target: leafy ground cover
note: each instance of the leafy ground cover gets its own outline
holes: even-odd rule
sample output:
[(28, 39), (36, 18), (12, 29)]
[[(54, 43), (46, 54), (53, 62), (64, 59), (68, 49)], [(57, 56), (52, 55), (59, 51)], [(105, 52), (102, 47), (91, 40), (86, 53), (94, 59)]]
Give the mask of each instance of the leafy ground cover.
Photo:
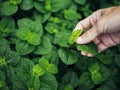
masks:
[[(80, 55), (80, 53), (77, 49), (75, 44), (72, 44), (76, 38), (71, 36), (73, 30), (78, 21), (86, 17), (96, 10), (100, 8), (108, 7), (116, 5), (120, 5), (120, 0), (0, 0), (0, 90), (120, 90), (120, 46), (113, 47), (91, 58), (85, 57)], [(70, 40), (69, 39), (69, 37), (73, 38)], [(84, 45), (83, 48), (87, 48)], [(87, 50), (91, 50), (88, 47)], [(79, 46), (77, 47), (82, 49)], [(90, 47), (93, 48), (95, 47)]]

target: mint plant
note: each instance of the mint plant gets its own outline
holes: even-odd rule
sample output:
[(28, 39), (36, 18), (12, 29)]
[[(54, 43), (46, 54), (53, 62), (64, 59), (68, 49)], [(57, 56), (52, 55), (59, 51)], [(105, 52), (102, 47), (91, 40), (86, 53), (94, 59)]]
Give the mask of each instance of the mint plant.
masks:
[[(76, 24), (81, 20), (85, 18), (98, 9), (105, 7), (120, 5), (120, 0), (94, 0), (90, 1), (84, 0), (0, 0), (0, 90), (120, 90), (120, 62), (119, 57), (120, 49), (120, 45), (110, 48), (99, 54), (97, 47), (94, 43), (82, 44), (76, 44), (76, 41), (79, 36), (83, 34), (85, 30), (73, 30)], [(81, 55), (80, 51), (93, 54), (95, 56), (90, 58)]]

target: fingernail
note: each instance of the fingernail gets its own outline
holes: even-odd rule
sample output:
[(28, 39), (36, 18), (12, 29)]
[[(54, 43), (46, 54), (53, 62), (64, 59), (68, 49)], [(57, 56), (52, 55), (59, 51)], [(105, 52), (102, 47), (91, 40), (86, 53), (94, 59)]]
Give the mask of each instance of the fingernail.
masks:
[(98, 53), (101, 53), (101, 50), (98, 50)]
[(87, 54), (88, 57), (93, 57), (93, 55), (91, 54)]
[(73, 31), (81, 29), (79, 27), (75, 27)]
[(83, 52), (80, 53), (85, 56), (87, 55), (87, 53)]
[(83, 43), (82, 37), (79, 37), (76, 42), (76, 43), (81, 44)]

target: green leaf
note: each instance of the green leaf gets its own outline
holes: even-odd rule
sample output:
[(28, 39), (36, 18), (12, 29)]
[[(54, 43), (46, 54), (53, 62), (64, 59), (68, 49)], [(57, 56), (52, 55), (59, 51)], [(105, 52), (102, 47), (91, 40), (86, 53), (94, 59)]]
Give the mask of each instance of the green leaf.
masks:
[(42, 24), (37, 21), (31, 21), (33, 22), (29, 23), (29, 27), (31, 31), (32, 32), (37, 34), (41, 37), (43, 33), (43, 29)]
[(48, 33), (53, 34), (57, 34), (59, 31), (59, 26), (57, 24), (53, 23), (47, 23), (47, 26), (46, 24), (45, 29)]
[(24, 41), (22, 41), (18, 39), (16, 42), (16, 49), (18, 53), (18, 54), (22, 55), (26, 55), (31, 53), (35, 48), (34, 46)]
[(102, 83), (104, 84), (100, 85), (100, 87), (95, 90), (117, 90), (119, 88), (115, 85), (117, 84), (110, 78), (108, 79), (104, 82)]
[[(70, 20), (60, 19), (60, 24), (62, 25), (59, 26), (60, 30), (66, 30), (66, 29), (72, 32), (72, 29), (70, 29), (75, 27), (75, 24), (79, 23), (78, 22), (78, 20), (74, 20), (71, 22)], [(69, 25), (68, 26), (68, 24), (69, 24)]]
[(54, 0), (47, 0), (43, 2), (35, 2), (35, 4), (34, 5), (37, 10), (42, 13), (51, 12), (56, 12), (62, 9), (62, 7), (63, 9), (65, 5), (65, 1), (63, 0), (58, 0), (60, 1), (56, 0), (52, 1)]
[(9, 0), (10, 3), (14, 5), (16, 5), (20, 4), (22, 0)]
[(84, 90), (90, 90), (95, 86), (93, 82), (91, 81), (90, 77), (90, 73), (88, 72), (83, 72), (80, 77), (78, 83), (79, 89)]
[(40, 66), (46, 69), (46, 71), (52, 74), (56, 74), (58, 71), (58, 69), (56, 65), (48, 62), (48, 60), (46, 58), (42, 57), (41, 59), (40, 57), (39, 64)]
[(72, 32), (71, 37), (70, 35), (68, 42), (70, 43), (68, 44), (73, 44), (82, 33), (82, 30), (76, 30)]
[(71, 10), (64, 10), (63, 14), (64, 12), (64, 18), (70, 20), (81, 19), (83, 17), (74, 10), (70, 9)]
[(117, 55), (115, 55), (115, 63), (119, 68), (120, 66), (120, 59), (119, 61), (120, 55), (119, 54)]
[(65, 64), (69, 65), (73, 64), (78, 60), (79, 54), (78, 55), (77, 51), (66, 49), (62, 49), (62, 48), (58, 50), (58, 55), (59, 53), (60, 58)]
[(39, 65), (43, 67), (44, 68), (45, 68), (49, 65), (49, 61), (45, 58), (43, 57), (39, 59)]
[(57, 90), (58, 86), (56, 79), (52, 74), (47, 73), (45, 74), (40, 78), (41, 84), (40, 90), (42, 88), (46, 88), (46, 90)]
[(29, 28), (30, 27), (30, 23), (34, 22), (30, 19), (28, 18), (22, 18), (24, 19), (19, 19), (17, 23), (18, 25), (18, 27), (23, 27), (21, 28), (25, 27)]
[(101, 68), (100, 72), (102, 75), (103, 81), (107, 80), (108, 79), (109, 79), (113, 72), (112, 70), (104, 66), (101, 66)]
[(4, 87), (4, 84), (1, 80), (0, 83), (0, 88)]
[(23, 28), (19, 28), (17, 31), (17, 36), (22, 40), (28, 40), (30, 36), (31, 32), (28, 28), (22, 27)]
[(51, 43), (54, 43), (54, 40), (53, 42), (54, 38), (54, 35), (52, 35), (48, 33), (46, 33), (46, 35), (49, 39)]
[(77, 3), (83, 5), (86, 3), (86, 0), (73, 0)]
[(71, 84), (67, 84), (64, 88), (64, 90), (74, 90), (73, 86)]
[(18, 6), (17, 5), (13, 5), (9, 2), (6, 2), (2, 3), (2, 5), (0, 9), (0, 12), (4, 15), (8, 16), (12, 15), (16, 13), (18, 9)]
[(44, 23), (50, 18), (51, 13), (49, 13), (43, 14), (38, 12), (34, 12), (34, 19), (39, 22)]
[(28, 39), (27, 38), (28, 43), (30, 43), (32, 45), (39, 45), (41, 41), (40, 36), (38, 34), (34, 33), (30, 33)]
[(63, 85), (59, 85), (59, 86), (58, 90), (64, 90), (64, 86)]
[(34, 3), (34, 6), (36, 10), (44, 14), (44, 13), (48, 13), (47, 12), (45, 9), (44, 3), (40, 2), (39, 3), (38, 1)]
[(33, 8), (34, 4), (34, 0), (28, 0), (30, 1), (26, 0), (22, 0), (21, 4), (20, 5), (21, 9), (24, 10), (29, 10)]
[[(95, 54), (96, 56), (92, 58), (83, 56), (80, 53), (77, 49), (75, 42), (80, 35), (74, 36), (72, 37), (73, 41), (68, 42), (71, 34), (72, 36), (72, 31), (75, 27), (79, 21), (93, 13), (94, 10), (96, 10), (102, 6), (119, 6), (120, 2), (119, 0), (91, 0), (92, 2), (89, 0), (30, 0), (0, 0), (0, 90), (62, 90), (66, 89), (69, 90), (97, 90), (99, 88), (103, 90), (119, 90), (120, 86), (120, 71), (119, 58), (120, 48), (119, 46), (115, 47), (111, 47), (108, 52), (106, 51), (99, 54), (101, 55), (98, 59), (98, 54)], [(9, 5), (4, 8), (4, 4), (9, 2)], [(92, 63), (99, 63), (98, 68), (96, 64), (92, 66)], [(100, 77), (102, 77), (102, 81), (100, 84)], [(96, 73), (102, 74), (97, 76)], [(86, 27), (83, 31), (86, 32)], [(21, 28), (24, 29), (19, 32)], [(20, 35), (17, 35), (18, 31)], [(34, 66), (38, 64), (40, 66)], [(90, 66), (92, 69), (89, 70)], [(17, 9), (17, 11), (13, 11)], [(93, 82), (94, 79), (94, 84)]]
[(34, 64), (30, 59), (26, 58), (21, 58), (20, 64), (18, 69), (22, 72), (28, 74), (29, 74), (32, 69), (34, 65)]
[(6, 55), (7, 56), (6, 61), (7, 59), (7, 64), (11, 66), (15, 66), (19, 63), (20, 57), (21, 56), (17, 55), (19, 54), (13, 51), (10, 51), (10, 53), (5, 52), (7, 53), (3, 55)]
[(11, 87), (12, 90), (22, 90), (20, 89), (24, 90), (28, 89), (27, 88), (25, 85), (28, 79), (28, 75), (21, 72), (15, 70), (15, 68), (9, 67), (7, 74), (9, 74), (8, 78), (9, 76), (9, 81), (8, 79), (9, 83), (11, 83), (12, 86)]
[(28, 75), (25, 75), (27, 74), (17, 72), (17, 75), (16, 75), (11, 78), (14, 78), (12, 82), (13, 82), (13, 87), (14, 89), (13, 90), (17, 89), (18, 90), (22, 90), (20, 89), (24, 90), (27, 89), (25, 85), (26, 81), (27, 83)]
[(3, 38), (0, 38), (0, 47), (4, 47), (9, 48), (10, 46), (7, 40)]
[(23, 27), (27, 28), (33, 33), (39, 34), (40, 38), (41, 37), (43, 33), (43, 29), (41, 23), (37, 21), (32, 21), (32, 20), (27, 18), (23, 18), (23, 19), (18, 20), (18, 25), (21, 29), (21, 26), (23, 29)]
[(6, 83), (5, 82), (5, 76), (3, 72), (1, 70), (0, 72), (0, 88), (4, 87)]
[(51, 63), (47, 66), (46, 67), (47, 72), (52, 73), (50, 74), (54, 74), (58, 73), (58, 69), (56, 65)]
[(1, 88), (0, 89), (3, 90), (8, 90), (10, 89), (6, 86), (5, 86)]
[(111, 90), (116, 90), (117, 89), (117, 85), (116, 85), (115, 81), (109, 78), (109, 79), (104, 82), (104, 85), (109, 87), (110, 89)]
[(69, 47), (70, 45), (68, 43), (68, 37), (70, 37), (70, 32), (66, 31), (63, 31), (59, 32), (59, 33), (55, 35), (54, 43), (57, 44), (62, 47)]
[(13, 32), (8, 36), (10, 36), (8, 40), (9, 44), (14, 44), (14, 46), (17, 40), (18, 39), (16, 34), (16, 30), (13, 31), (15, 32)]
[(0, 37), (5, 37), (9, 35), (14, 31), (15, 27), (15, 22), (13, 18), (9, 17), (5, 17), (1, 19), (0, 24), (0, 35), (1, 33)]
[(37, 65), (34, 65), (32, 70), (32, 74), (35, 75), (39, 76), (39, 77), (44, 75), (46, 71), (44, 70), (46, 69), (42, 68), (39, 64), (35, 64)]
[(65, 7), (65, 1), (63, 0), (53, 0), (55, 1), (51, 0), (51, 7), (52, 7), (51, 11), (53, 12), (57, 12)]
[(69, 72), (65, 74), (62, 78), (62, 84), (65, 85), (69, 84), (73, 86), (72, 87), (76, 88), (78, 83), (78, 78), (77, 73), (73, 72)]
[(101, 83), (103, 79), (102, 80), (102, 75), (98, 72), (94, 74), (92, 74), (91, 78), (94, 84), (98, 84), (97, 85)]
[(69, 10), (72, 10), (77, 11), (78, 6), (77, 8), (76, 3), (74, 3), (74, 0), (73, 1), (73, 3), (72, 1), (70, 7), (69, 5)]
[(99, 72), (100, 68), (100, 66), (98, 62), (92, 62), (94, 63), (90, 63), (89, 70), (92, 75), (97, 74), (95, 73)]
[(41, 90), (39, 89), (40, 87), (40, 81), (39, 76), (31, 76), (27, 82), (27, 84), (28, 90)]
[(51, 16), (48, 21), (52, 22), (58, 24), (56, 23), (61, 23), (61, 21), (59, 17), (53, 17)]
[(99, 54), (97, 57), (99, 60), (105, 64), (110, 65), (108, 64), (112, 64), (113, 56), (114, 55), (107, 55)]
[(8, 66), (6, 65), (11, 66), (15, 67), (19, 62), (20, 58), (20, 57), (16, 52), (12, 51), (8, 48), (4, 47), (0, 47), (0, 68), (3, 66)]
[(77, 49), (86, 53), (91, 53), (89, 54), (97, 55), (98, 53), (98, 49), (96, 45), (92, 42), (91, 43), (85, 44), (79, 44), (77, 45)]
[(44, 87), (46, 88), (43, 87), (39, 89), (42, 90), (51, 90), (51, 88), (49, 87)]
[(42, 57), (46, 58), (50, 63), (53, 63), (57, 65), (58, 65), (59, 61), (59, 56), (56, 48), (54, 47), (53, 47), (50, 53), (47, 54)]
[(41, 42), (42, 43), (38, 46), (36, 48), (34, 52), (35, 54), (39, 54), (44, 55), (50, 53), (52, 49), (52, 45), (48, 37), (47, 36), (43, 36)]
[(90, 61), (88, 57), (80, 56), (80, 58), (75, 64), (78, 69), (79, 67), (79, 69), (84, 71), (84, 69), (85, 71), (87, 67), (88, 69), (88, 65)]
[(51, 9), (51, 0), (46, 0), (45, 3), (45, 9), (48, 11), (52, 10)]
[(7, 62), (5, 57), (0, 57), (0, 68), (6, 66), (7, 66)]

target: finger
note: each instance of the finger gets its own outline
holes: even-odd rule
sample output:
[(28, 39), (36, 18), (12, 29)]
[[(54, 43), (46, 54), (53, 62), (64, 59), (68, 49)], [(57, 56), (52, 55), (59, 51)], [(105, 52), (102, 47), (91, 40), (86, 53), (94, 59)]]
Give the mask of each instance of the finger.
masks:
[[(111, 33), (111, 34), (106, 35), (106, 37), (108, 37), (108, 39), (106, 38), (108, 43), (106, 43), (106, 44), (108, 47), (111, 47), (120, 44), (120, 32), (117, 32), (117, 33)], [(105, 37), (102, 37), (102, 39), (104, 42), (107, 42), (104, 40), (105, 39)], [(105, 36), (105, 35), (104, 36)]]
[(101, 42), (98, 46), (98, 51), (99, 53), (103, 51), (108, 48), (107, 46), (102, 43)]
[(81, 51), (81, 55), (86, 56), (88, 54), (86, 53)]
[(87, 54), (88, 57), (93, 57), (93, 54)]
[(74, 29), (74, 30), (78, 30), (79, 29), (83, 30), (91, 25), (90, 24), (89, 18), (91, 17), (86, 17), (88, 18), (84, 19), (78, 23)]
[(120, 33), (118, 32), (119, 33), (106, 34), (102, 35), (101, 40), (102, 42), (99, 44), (98, 45), (99, 52), (101, 52), (110, 47), (120, 44)]
[(100, 18), (101, 17), (104, 10), (102, 9), (100, 10), (99, 10), (93, 13), (93, 14), (79, 22), (76, 26), (74, 30), (78, 30), (79, 29), (84, 30), (84, 29), (94, 25)]
[[(99, 51), (100, 52), (101, 52), (110, 47), (120, 44), (120, 33), (119, 32), (117, 33), (107, 34), (103, 34), (97, 39), (101, 41), (100, 42), (100, 43), (97, 44)], [(99, 38), (100, 38), (101, 39), (99, 39)], [(96, 41), (95, 40), (95, 42), (96, 42)]]
[(95, 38), (93, 41), (97, 46), (101, 41), (99, 39), (99, 37)]
[(83, 35), (78, 38), (76, 42), (76, 43), (80, 44), (84, 44), (88, 43), (92, 41), (98, 36), (99, 32), (97, 31), (95, 26), (93, 27), (89, 30), (87, 32), (83, 33)]

